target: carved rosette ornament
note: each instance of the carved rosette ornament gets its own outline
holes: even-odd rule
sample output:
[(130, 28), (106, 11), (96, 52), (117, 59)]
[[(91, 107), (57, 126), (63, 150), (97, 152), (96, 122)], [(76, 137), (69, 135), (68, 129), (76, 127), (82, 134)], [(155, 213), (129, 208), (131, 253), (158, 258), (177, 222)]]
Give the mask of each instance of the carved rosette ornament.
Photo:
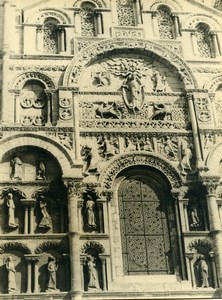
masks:
[(219, 184), (220, 178), (220, 176), (201, 176), (202, 183), (206, 188), (209, 196), (210, 195), (215, 195), (216, 193), (217, 188)]

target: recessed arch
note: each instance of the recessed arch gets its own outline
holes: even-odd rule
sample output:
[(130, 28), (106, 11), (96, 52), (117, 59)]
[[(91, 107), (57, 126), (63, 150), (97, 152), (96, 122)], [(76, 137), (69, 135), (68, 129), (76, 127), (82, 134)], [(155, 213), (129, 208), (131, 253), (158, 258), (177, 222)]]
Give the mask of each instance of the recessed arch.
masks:
[(210, 81), (206, 81), (204, 85), (204, 89), (208, 90), (209, 92), (214, 93), (221, 85), (222, 87), (222, 75), (217, 76), (213, 77)]
[(140, 166), (151, 167), (161, 172), (165, 177), (169, 181), (171, 188), (177, 188), (181, 186), (183, 180), (179, 173), (179, 171), (168, 161), (159, 156), (152, 154), (148, 154), (144, 152), (130, 154), (124, 154), (117, 157), (110, 161), (109, 166), (101, 173), (100, 178), (100, 182), (104, 189), (112, 189), (116, 178), (121, 171), (127, 168), (135, 166), (139, 167)]
[(86, 0), (76, 0), (75, 2), (74, 0), (73, 6), (76, 7), (81, 7), (81, 4), (85, 2), (88, 2), (93, 4), (98, 8), (104, 8), (108, 6), (106, 5), (105, 1), (101, 0), (88, 0), (90, 1)]
[(59, 144), (53, 140), (43, 136), (30, 134), (26, 133), (28, 134), (18, 134), (13, 136), (13, 138), (11, 137), (5, 139), (0, 142), (0, 154), (1, 160), (7, 152), (10, 151), (15, 148), (25, 146), (32, 146), (40, 148), (50, 153), (55, 159), (58, 163), (62, 171), (63, 176), (68, 176), (69, 177), (71, 172), (70, 168), (72, 168), (74, 164), (74, 162), (72, 158), (68, 152)]
[(53, 90), (57, 89), (57, 87), (55, 83), (50, 77), (43, 73), (37, 72), (26, 72), (19, 75), (11, 82), (10, 87), (11, 90), (20, 90), (23, 88), (27, 81), (35, 80), (40, 82), (47, 88), (45, 89)]
[(51, 17), (55, 18), (58, 22), (60, 24), (71, 24), (71, 20), (68, 14), (64, 11), (60, 9), (50, 8), (46, 8), (44, 9), (43, 9), (36, 11), (31, 15), (29, 17), (27, 20), (28, 23), (37, 24), (43, 24), (44, 20), (49, 17)]
[(183, 11), (183, 9), (179, 2), (180, 1), (174, 0), (176, 1), (168, 0), (154, 0), (150, 2), (145, 4), (144, 2), (143, 6), (143, 10), (155, 10), (161, 5), (166, 5), (173, 11)]
[(177, 54), (167, 48), (152, 41), (146, 41), (138, 39), (121, 39), (115, 38), (95, 43), (79, 52), (72, 60), (70, 64), (67, 68), (64, 75), (63, 86), (78, 86), (79, 81), (82, 73), (87, 66), (94, 62), (99, 60), (104, 57), (108, 57), (113, 54), (124, 53), (133, 53), (146, 56), (156, 56), (158, 60), (163, 61), (164, 64), (176, 70), (184, 85), (185, 89), (198, 88), (196, 80), (190, 68), (185, 61), (180, 58)]
[(211, 30), (220, 30), (221, 28), (221, 26), (217, 19), (215, 18), (211, 15), (196, 13), (194, 14), (189, 14), (189, 15), (182, 23), (182, 28), (187, 29), (195, 29), (198, 23), (204, 23), (208, 24)]

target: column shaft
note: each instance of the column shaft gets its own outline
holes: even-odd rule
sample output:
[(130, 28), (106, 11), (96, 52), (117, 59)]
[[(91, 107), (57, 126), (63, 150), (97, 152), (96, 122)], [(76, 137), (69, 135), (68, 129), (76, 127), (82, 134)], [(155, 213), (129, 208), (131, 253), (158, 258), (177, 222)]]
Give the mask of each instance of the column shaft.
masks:
[(28, 206), (25, 206), (25, 211), (24, 226), (24, 234), (28, 234), (28, 230), (29, 226), (28, 221)]
[(34, 206), (31, 206), (30, 209), (30, 234), (33, 234), (34, 232)]
[(28, 260), (27, 263), (28, 263), (28, 267), (27, 282), (27, 293), (31, 293), (31, 284), (32, 280), (31, 275), (31, 261)]
[(139, 0), (135, 0), (136, 14), (137, 24), (141, 24), (142, 22), (141, 13), (140, 9), (140, 5)]
[(193, 136), (195, 148), (196, 154), (196, 163), (197, 167), (199, 167), (201, 163), (202, 166), (202, 158), (200, 146), (200, 142), (199, 137), (197, 124), (195, 112), (193, 100), (193, 96), (192, 95), (188, 95), (188, 103), (191, 120), (192, 128), (193, 132)]
[(38, 275), (39, 277), (38, 268), (38, 261), (34, 261), (34, 293), (38, 293), (39, 292), (38, 283)]

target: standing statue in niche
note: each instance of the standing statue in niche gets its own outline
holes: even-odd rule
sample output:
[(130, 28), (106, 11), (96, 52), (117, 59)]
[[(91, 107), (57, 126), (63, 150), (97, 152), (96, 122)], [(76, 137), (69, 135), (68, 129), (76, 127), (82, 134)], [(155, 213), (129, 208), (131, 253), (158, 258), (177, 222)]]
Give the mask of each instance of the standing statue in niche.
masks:
[(200, 255), (199, 257), (196, 265), (197, 271), (198, 277), (199, 275), (200, 286), (204, 288), (208, 288), (209, 286), (209, 279), (208, 266), (205, 260), (203, 255)]
[(137, 74), (135, 73), (129, 73), (126, 79), (123, 83), (122, 85), (123, 95), (124, 100), (126, 104), (134, 113), (139, 111), (142, 108), (144, 100), (144, 87), (141, 82)]
[(90, 195), (87, 195), (86, 200), (85, 211), (86, 221), (86, 225), (88, 229), (92, 230), (96, 229), (97, 225), (96, 226), (95, 213), (95, 203)]
[(17, 289), (16, 283), (15, 276), (16, 273), (14, 264), (12, 260), (12, 258), (13, 257), (9, 256), (6, 261), (6, 264), (5, 264), (8, 274), (8, 293), (12, 293), (16, 291)]
[(23, 164), (21, 160), (18, 156), (15, 156), (11, 161), (10, 163), (11, 167), (11, 179), (20, 180), (22, 180), (22, 164)]
[(198, 227), (201, 226), (200, 218), (199, 218), (198, 214), (199, 208), (198, 201), (196, 197), (193, 197), (193, 198), (189, 206), (189, 210), (188, 213), (189, 211), (190, 222), (190, 226), (194, 228), (194, 227)]
[(42, 218), (39, 224), (39, 227), (44, 229), (48, 229), (52, 228), (52, 221), (51, 217), (48, 212), (47, 209), (47, 203), (43, 196), (41, 196), (40, 199), (39, 203), (42, 216)]
[(98, 272), (96, 266), (96, 262), (95, 257), (91, 256), (87, 256), (86, 260), (86, 264), (88, 268), (88, 288), (93, 288), (100, 289), (98, 276)]
[(84, 162), (83, 172), (82, 170), (82, 172), (84, 176), (88, 176), (93, 173), (95, 174), (98, 173), (97, 164), (96, 164), (94, 156), (92, 147), (91, 147), (87, 145), (83, 146), (80, 147), (82, 147), (81, 151), (81, 155)]
[(191, 165), (190, 162), (192, 158), (192, 153), (191, 148), (192, 150), (192, 145), (190, 147), (186, 146), (183, 146), (182, 151), (182, 158), (180, 163), (181, 169), (181, 174), (183, 175), (187, 175), (187, 171), (192, 171)]
[(45, 163), (41, 160), (40, 160), (37, 165), (37, 173), (36, 180), (45, 180), (46, 178), (45, 173), (46, 175), (46, 170)]
[(13, 199), (13, 195), (12, 193), (8, 193), (6, 203), (8, 210), (8, 227), (11, 228), (17, 228), (18, 226), (15, 222), (15, 204)]
[(166, 77), (160, 74), (160, 72), (158, 70), (154, 69), (153, 71), (153, 75), (152, 75), (151, 79), (153, 83), (153, 91), (156, 92), (165, 92), (166, 90)]
[(48, 263), (47, 267), (48, 273), (48, 282), (46, 292), (57, 292), (60, 290), (56, 288), (56, 273), (58, 269), (58, 265), (57, 265), (55, 257), (51, 256), (49, 256), (48, 259)]

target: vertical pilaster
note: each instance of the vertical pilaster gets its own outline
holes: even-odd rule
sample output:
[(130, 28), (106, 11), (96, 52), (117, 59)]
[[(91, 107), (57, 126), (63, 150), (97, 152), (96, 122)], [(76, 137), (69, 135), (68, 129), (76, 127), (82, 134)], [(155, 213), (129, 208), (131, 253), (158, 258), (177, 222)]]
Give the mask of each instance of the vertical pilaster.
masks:
[(79, 104), (78, 97), (76, 93), (74, 93), (73, 97), (73, 101), (74, 119), (74, 129), (75, 137), (74, 135), (75, 145), (75, 156), (76, 160), (80, 160), (81, 156), (80, 155), (80, 140), (79, 123)]
[(193, 95), (192, 93), (188, 93), (187, 96), (189, 110), (191, 121), (192, 128), (193, 134), (194, 143), (196, 155), (196, 167), (199, 167), (203, 165), (202, 155), (201, 152), (199, 134), (197, 124), (196, 116), (195, 112)]
[(38, 26), (36, 29), (36, 50), (39, 52), (43, 52), (43, 30), (42, 26)]
[(72, 300), (82, 299), (82, 286), (81, 277), (82, 271), (80, 263), (80, 253), (79, 249), (80, 247), (79, 234), (80, 236), (78, 225), (78, 209), (79, 189), (80, 187), (78, 183), (73, 181), (64, 181), (67, 188), (68, 194), (68, 204), (69, 226), (69, 230), (70, 252), (70, 256), (71, 290), (71, 294)]
[(188, 260), (188, 266), (189, 264), (188, 270), (189, 270), (188, 274), (189, 274), (192, 285), (192, 287), (196, 287), (195, 276), (193, 266), (192, 260), (193, 262), (194, 254), (192, 253), (187, 253), (186, 256)]
[(192, 44), (193, 52), (194, 55), (198, 55), (198, 48), (197, 41), (196, 32), (195, 31), (191, 31), (191, 40)]
[(75, 33), (79, 35), (80, 33), (81, 35), (81, 18), (80, 14), (81, 10), (80, 8), (75, 8), (74, 11), (74, 21), (75, 29)]
[(153, 32), (154, 36), (159, 36), (159, 29), (157, 17), (157, 11), (152, 11), (152, 22)]
[(207, 199), (208, 211), (210, 230), (211, 235), (214, 243), (215, 255), (215, 260), (216, 262), (219, 280), (220, 285), (222, 285), (222, 246), (221, 248), (222, 242), (222, 231), (219, 213), (219, 208), (217, 203), (216, 192), (217, 187), (219, 183), (220, 177), (221, 176), (201, 176), (200, 179), (201, 179), (204, 186), (206, 187), (207, 191)]

